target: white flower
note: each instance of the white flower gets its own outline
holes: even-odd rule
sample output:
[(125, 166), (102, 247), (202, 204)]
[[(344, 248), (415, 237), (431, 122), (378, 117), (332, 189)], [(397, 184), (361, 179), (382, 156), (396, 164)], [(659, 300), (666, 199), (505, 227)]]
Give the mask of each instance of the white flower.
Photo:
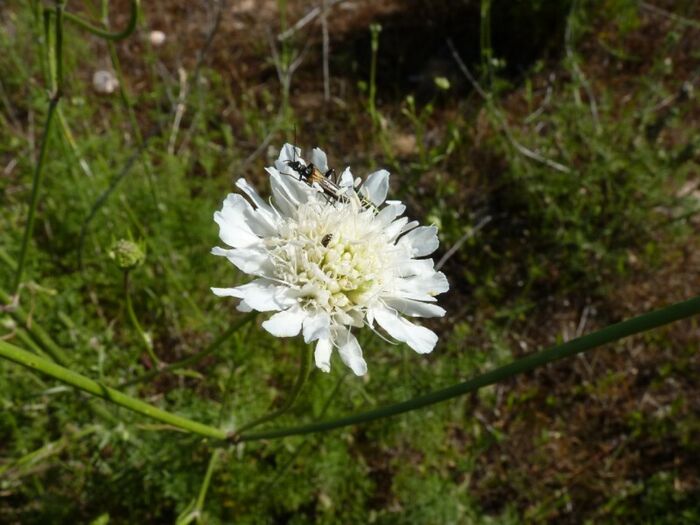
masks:
[(155, 47), (161, 46), (165, 42), (166, 38), (166, 34), (162, 31), (158, 30), (154, 30), (150, 32), (149, 37), (151, 44)]
[[(281, 337), (297, 336), (301, 331), (306, 342), (316, 341), (315, 362), (325, 372), (329, 372), (332, 349), (336, 348), (342, 360), (358, 375), (365, 374), (367, 367), (360, 346), (350, 329), (366, 325), (374, 329), (375, 322), (391, 337), (407, 344), (418, 353), (431, 353), (437, 341), (437, 335), (429, 329), (415, 324), (404, 317), (435, 317), (444, 315), (445, 310), (435, 304), (435, 296), (448, 290), (449, 285), (444, 274), (435, 271), (432, 259), (419, 258), (430, 254), (438, 247), (437, 228), (422, 226), (401, 216), (406, 207), (398, 201), (386, 201), (389, 173), (383, 169), (369, 175), (363, 184), (354, 180), (349, 168), (343, 172), (335, 194), (305, 180), (289, 164), (296, 162), (305, 167), (298, 148), (285, 144), (274, 167), (268, 167), (272, 191), (270, 202), (265, 201), (243, 178), (235, 183), (249, 199), (239, 194), (229, 194), (214, 219), (220, 228), (220, 239), (232, 249), (214, 248), (211, 253), (227, 257), (239, 270), (258, 277), (251, 282), (234, 288), (211, 288), (216, 295), (241, 298), (238, 309), (277, 312), (261, 325), (273, 335)], [(313, 149), (311, 162), (324, 174), (328, 170), (326, 156), (320, 149)]]
[(99, 70), (94, 72), (93, 77), (93, 87), (97, 93), (104, 94), (111, 94), (118, 88), (119, 84), (118, 80), (112, 72), (107, 70)]

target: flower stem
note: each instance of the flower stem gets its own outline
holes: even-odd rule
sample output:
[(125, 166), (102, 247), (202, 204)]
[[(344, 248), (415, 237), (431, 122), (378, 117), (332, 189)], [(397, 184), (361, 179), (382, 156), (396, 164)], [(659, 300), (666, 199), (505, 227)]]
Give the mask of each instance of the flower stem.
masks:
[(208, 491), (212, 476), (216, 467), (222, 451), (219, 447), (212, 452), (205, 476), (199, 492), (195, 507), (195, 511), (199, 517), (203, 509), (206, 497)]
[(371, 38), (371, 53), (370, 74), (368, 90), (368, 110), (376, 131), (380, 126), (380, 119), (376, 107), (376, 80), (377, 58), (379, 43), (379, 34), (381, 30), (381, 24), (370, 24)]
[(7, 359), (30, 369), (43, 373), (69, 385), (138, 413), (185, 431), (212, 438), (222, 440), (227, 438), (227, 433), (223, 430), (182, 417), (126, 395), (80, 374), (39, 357), (4, 341), (0, 340), (0, 357)]
[(19, 325), (24, 328), (34, 341), (55, 361), (65, 366), (69, 361), (68, 357), (65, 350), (57, 345), (44, 329), (37, 323), (31, 321), (29, 316), (23, 308), (17, 304), (12, 305), (10, 296), (4, 290), (0, 289), (0, 303), (10, 305), (8, 308), (10, 314)]
[(240, 428), (236, 430), (230, 438), (235, 441), (237, 436), (244, 432), (262, 424), (273, 420), (284, 414), (295, 402), (300, 394), (301, 390), (309, 375), (310, 365), (311, 346), (303, 343), (300, 348), (300, 356), (299, 371), (294, 385), (292, 391), (284, 404), (280, 408), (241, 426)]
[[(152, 199), (157, 211), (160, 212), (159, 203), (156, 191), (154, 176), (151, 164), (148, 155), (146, 142), (141, 131), (131, 99), (127, 91), (125, 80), (114, 41), (107, 39), (107, 46), (111, 61), (118, 83), (118, 87), (120, 98), (126, 110), (127, 116), (137, 145), (142, 153), (139, 159), (145, 172)], [(102, 0), (102, 10), (104, 25), (109, 27), (108, 8), (108, 0)]]
[[(308, 435), (303, 438), (301, 443), (282, 466), (277, 468), (274, 477), (259, 488), (255, 488), (257, 493), (266, 494), (269, 490), (275, 486), (297, 459), (304, 451), (307, 445), (311, 442), (314, 437), (313, 435)], [(326, 414), (346, 378), (350, 375), (346, 371), (339, 379), (330, 394), (325, 401), (317, 419), (322, 419)]]
[(250, 441), (313, 433), (371, 421), (411, 411), (454, 398), (477, 390), (545, 365), (638, 333), (647, 331), (700, 313), (700, 296), (606, 327), (593, 333), (521, 358), (511, 363), (480, 375), (464, 382), (402, 402), (360, 413), (331, 420), (286, 428), (275, 429), (253, 433), (243, 433), (238, 436), (238, 441)]
[(65, 18), (69, 20), (82, 28), (99, 37), (111, 41), (117, 41), (122, 40), (130, 36), (134, 31), (136, 27), (138, 19), (138, 15), (140, 0), (131, 0), (130, 5), (130, 17), (126, 27), (122, 31), (112, 32), (95, 26), (80, 17), (69, 12), (65, 12)]
[(62, 436), (58, 441), (49, 442), (40, 448), (4, 465), (0, 465), (0, 476), (4, 476), (8, 472), (15, 470), (21, 471), (35, 465), (41, 461), (58, 454), (64, 450), (68, 445), (76, 442), (84, 437), (94, 433), (99, 430), (98, 426), (92, 425), (74, 433)]
[[(57, 0), (55, 10), (55, 42), (54, 47), (55, 85), (49, 101), (48, 110), (43, 130), (39, 155), (34, 171), (33, 176), (30, 204), (13, 285), (12, 290), (13, 295), (18, 293), (21, 282), (27, 255), (29, 240), (33, 233), (36, 209), (38, 204), (39, 191), (43, 180), (43, 168), (48, 148), (48, 143), (54, 117), (62, 95), (63, 73), (62, 60), (63, 26), (63, 13), (64, 6), (62, 0)], [(44, 26), (48, 28), (50, 16), (46, 16)]]
[(257, 312), (251, 312), (230, 327), (224, 332), (207, 347), (199, 352), (183, 359), (169, 364), (161, 368), (152, 370), (140, 376), (122, 383), (116, 387), (120, 389), (147, 381), (161, 374), (175, 371), (175, 370), (193, 365), (215, 352), (227, 339), (245, 325), (255, 319)]
[(494, 67), (493, 60), (493, 52), (491, 40), (491, 0), (481, 0), (480, 11), (480, 47), (482, 74), (482, 78), (486, 80), (487, 90), (490, 92), (493, 85), (493, 71)]
[(161, 361), (158, 358), (155, 354), (150, 336), (142, 328), (134, 311), (131, 299), (129, 280), (129, 270), (124, 270), (124, 290), (127, 312), (131, 322), (143, 343), (144, 346), (156, 369)]
[(662, 308), (607, 327), (593, 333), (535, 353), (456, 385), (405, 401), (350, 416), (293, 427), (276, 429), (254, 433), (244, 431), (279, 416), (292, 405), (306, 378), (309, 364), (308, 349), (303, 347), (300, 373), (289, 401), (281, 409), (248, 424), (232, 434), (220, 429), (173, 414), (126, 395), (77, 373), (43, 359), (4, 341), (0, 340), (0, 356), (30, 369), (41, 372), (67, 384), (138, 413), (184, 430), (208, 437), (236, 442), (251, 441), (314, 433), (366, 422), (415, 410), (460, 396), (548, 364), (632, 335), (651, 330), (700, 313), (700, 296)]

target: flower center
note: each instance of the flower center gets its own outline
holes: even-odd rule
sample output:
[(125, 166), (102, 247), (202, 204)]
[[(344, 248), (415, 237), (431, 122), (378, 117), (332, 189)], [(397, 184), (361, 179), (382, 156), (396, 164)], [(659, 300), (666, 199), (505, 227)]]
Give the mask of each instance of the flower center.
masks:
[(356, 201), (328, 203), (319, 196), (299, 206), (295, 217), (287, 221), (277, 237), (268, 240), (274, 263), (276, 277), (298, 291), (300, 304), (307, 310), (324, 310), (333, 315), (341, 315), (347, 322), (347, 315), (361, 322), (363, 312), (372, 299), (376, 297), (392, 274), (394, 255), (381, 230), (374, 221), (374, 211), (363, 209)]

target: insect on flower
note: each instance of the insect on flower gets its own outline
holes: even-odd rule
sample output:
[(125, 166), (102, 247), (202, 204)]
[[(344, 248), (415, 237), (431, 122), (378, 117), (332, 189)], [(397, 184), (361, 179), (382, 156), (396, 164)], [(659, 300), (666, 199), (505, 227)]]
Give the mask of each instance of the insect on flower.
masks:
[(306, 182), (310, 186), (318, 185), (322, 192), (331, 200), (339, 200), (342, 198), (343, 190), (335, 181), (336, 177), (336, 173), (334, 169), (330, 168), (323, 174), (312, 162), (305, 166), (300, 160), (291, 160), (286, 162), (288, 166), (299, 175), (299, 180)]
[[(340, 185), (338, 179), (336, 171), (332, 168), (326, 169), (324, 174), (313, 162), (306, 165), (300, 160), (293, 159), (285, 162), (299, 177), (298, 180), (303, 181), (311, 187), (317, 187), (321, 190), (328, 201), (333, 202), (347, 200), (346, 194), (347, 189)], [(376, 206), (362, 195), (358, 193), (357, 195), (364, 208), (376, 210)], [(296, 148), (293, 155), (296, 156)]]
[(273, 193), (270, 200), (263, 199), (243, 178), (235, 183), (245, 195), (229, 193), (221, 210), (214, 214), (221, 240), (231, 248), (214, 248), (211, 253), (225, 257), (242, 272), (255, 276), (251, 282), (231, 288), (211, 288), (216, 295), (239, 298), (239, 311), (275, 312), (262, 326), (273, 335), (286, 338), (302, 333), (306, 343), (315, 342), (316, 366), (328, 373), (332, 356), (334, 348), (344, 363), (358, 375), (366, 374), (367, 366), (362, 351), (353, 331), (364, 326), (374, 331), (381, 329), (392, 339), (407, 344), (418, 353), (430, 353), (438, 341), (437, 334), (407, 318), (444, 316), (445, 310), (436, 304), (436, 297), (450, 288), (445, 275), (435, 270), (432, 259), (427, 258), (438, 246), (437, 227), (422, 226), (401, 216), (406, 208), (400, 201), (386, 201), (390, 174), (384, 169), (369, 175), (362, 184), (356, 182), (349, 168), (333, 181), (324, 151), (313, 149), (308, 165), (300, 156), (299, 149), (286, 143), (273, 167), (267, 168)]

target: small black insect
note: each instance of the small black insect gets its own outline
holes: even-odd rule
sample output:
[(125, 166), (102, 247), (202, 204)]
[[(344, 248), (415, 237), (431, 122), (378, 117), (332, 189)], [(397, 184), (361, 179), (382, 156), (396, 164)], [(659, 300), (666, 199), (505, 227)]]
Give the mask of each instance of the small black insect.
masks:
[(327, 234), (322, 238), (321, 243), (323, 247), (327, 247), (333, 237), (333, 234)]

